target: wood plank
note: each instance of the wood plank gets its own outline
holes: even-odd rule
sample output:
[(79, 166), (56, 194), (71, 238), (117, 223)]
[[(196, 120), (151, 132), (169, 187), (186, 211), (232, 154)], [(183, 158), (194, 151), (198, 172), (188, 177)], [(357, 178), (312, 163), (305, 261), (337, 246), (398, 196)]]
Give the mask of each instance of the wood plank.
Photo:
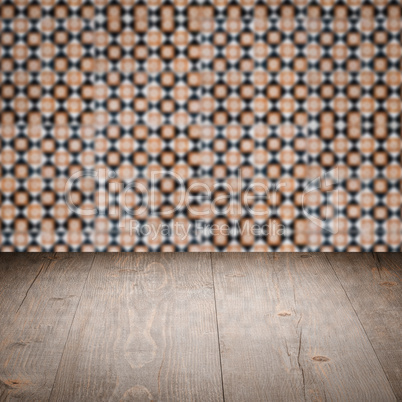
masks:
[(44, 267), (48, 265), (54, 253), (49, 254), (45, 253), (0, 253), (0, 334), (6, 325), (9, 319), (13, 317), (12, 313), (17, 311), (24, 299), (28, 290)]
[(57, 254), (54, 258), (52, 254), (43, 254), (33, 257), (29, 253), (25, 253), (20, 256), (13, 256), (6, 271), (12, 271), (16, 278), (20, 278), (27, 270), (28, 264), (33, 261), (32, 271), (38, 271), (37, 258), (44, 257), (41, 268), (29, 286), (25, 284), (22, 292), (19, 288), (20, 281), (14, 280), (10, 274), (6, 280), (7, 289), (5, 293), (23, 293), (18, 305), (9, 310), (9, 317), (5, 319), (8, 324), (4, 325), (4, 313), (1, 317), (0, 348), (0, 400), (11, 400), (15, 399), (30, 400), (45, 400), (49, 398), (74, 314), (78, 305), (79, 299), (94, 256), (87, 254)]
[(401, 345), (402, 323), (402, 253), (379, 253), (373, 254), (365, 253), (353, 254), (340, 254), (334, 253), (328, 257), (360, 320), (390, 382), (398, 400), (402, 400), (402, 349)]
[(338, 400), (347, 401), (370, 400), (393, 401), (395, 397), (380, 364), (348, 299), (334, 272), (323, 254), (319, 253), (304, 254), (292, 253), (268, 254), (264, 253), (242, 254), (231, 253), (225, 254), (217, 253), (212, 255), (215, 286), (225, 399), (233, 401), (260, 400), (296, 401), (303, 400)]
[(137, 254), (131, 253), (107, 254), (97, 254), (92, 272), (89, 277), (69, 337), (51, 397), (53, 401), (138, 400), (191, 400), (218, 401), (222, 399), (221, 378), (212, 275), (209, 255), (185, 253), (169, 254), (155, 253)]

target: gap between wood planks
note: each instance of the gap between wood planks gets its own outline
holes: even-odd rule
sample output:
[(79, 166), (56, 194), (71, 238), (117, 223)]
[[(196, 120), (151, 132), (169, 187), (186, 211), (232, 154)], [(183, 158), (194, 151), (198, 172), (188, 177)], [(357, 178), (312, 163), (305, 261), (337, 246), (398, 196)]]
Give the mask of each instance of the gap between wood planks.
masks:
[(48, 400), (50, 401), (54, 388), (56, 382), (57, 376), (59, 372), (62, 360), (65, 352), (66, 346), (70, 336), (72, 326), (82, 298), (86, 285), (89, 275), (93, 267), (94, 262), (96, 257), (96, 253), (94, 253), (92, 258), (91, 265), (83, 285), (77, 305), (72, 319), (71, 322), (64, 346), (63, 345), (63, 350), (54, 379), (51, 391)]
[(220, 343), (219, 328), (218, 316), (217, 311), (216, 295), (215, 282), (214, 275), (213, 262), (212, 253), (209, 253), (210, 259), (211, 272), (213, 284), (214, 292), (214, 297), (215, 313), (216, 319), (217, 333), (218, 343), (219, 357), (221, 376), (222, 392), (222, 396), (224, 402), (225, 400), (224, 383), (223, 376), (222, 359), (222, 355)]

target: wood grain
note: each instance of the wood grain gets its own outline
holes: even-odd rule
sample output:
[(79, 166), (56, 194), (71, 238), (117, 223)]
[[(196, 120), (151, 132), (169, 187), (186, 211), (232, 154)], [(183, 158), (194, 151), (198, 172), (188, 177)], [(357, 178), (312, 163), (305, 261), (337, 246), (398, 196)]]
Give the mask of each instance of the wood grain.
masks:
[(29, 289), (35, 281), (41, 270), (49, 264), (54, 254), (30, 253), (0, 253), (0, 331), (5, 330), (10, 319), (12, 319), (24, 300)]
[(324, 254), (281, 253), (277, 254), (225, 254), (217, 253), (212, 255), (215, 286), (225, 399), (232, 401), (252, 400), (256, 401), (269, 400), (288, 401), (311, 400), (336, 400), (349, 401), (370, 400), (393, 401), (395, 397), (374, 351), (344, 291)]
[(51, 397), (55, 401), (89, 401), (102, 400), (120, 401), (164, 400), (187, 401), (191, 400), (218, 401), (222, 399), (222, 394), (214, 295), (209, 254), (145, 254), (121, 253), (117, 254), (97, 254), (93, 269), (88, 279), (81, 302), (72, 327)]
[(49, 398), (68, 334), (91, 263), (94, 255), (82, 254), (37, 254), (33, 255), (26, 253), (16, 256), (2, 256), (0, 262), (1, 279), (0, 306), (0, 401), (17, 399), (29, 401), (45, 400)]
[(401, 346), (402, 322), (402, 253), (377, 253), (341, 254), (333, 253), (327, 256), (348, 296), (359, 318), (391, 384), (398, 400), (402, 400), (402, 350)]
[(400, 385), (402, 381), (401, 314), (401, 254), (297, 254), (193, 254), (77, 254), (16, 253), (0, 255), (0, 400), (64, 400), (68, 401), (189, 400), (213, 401), (260, 400), (294, 401), (305, 400), (371, 400), (388, 401), (402, 398)]

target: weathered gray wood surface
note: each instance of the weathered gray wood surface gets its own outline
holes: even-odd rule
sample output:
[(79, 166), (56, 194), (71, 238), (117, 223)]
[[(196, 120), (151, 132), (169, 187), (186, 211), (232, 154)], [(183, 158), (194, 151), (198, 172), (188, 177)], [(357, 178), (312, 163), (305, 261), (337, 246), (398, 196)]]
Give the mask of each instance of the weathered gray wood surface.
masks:
[(104, 254), (96, 255), (94, 267), (88, 279), (81, 302), (76, 315), (54, 387), (51, 399), (55, 401), (136, 400), (192, 400), (219, 401), (222, 397), (222, 390), (213, 284), (209, 254), (128, 254)]
[(396, 399), (374, 351), (345, 293), (325, 255), (320, 253), (312, 254), (289, 253), (283, 254), (216, 254), (212, 255), (216, 294), (218, 325), (221, 344), (224, 391), (227, 399), (233, 401), (256, 400), (332, 400), (353, 401), (374, 400), (389, 401)]
[(402, 255), (398, 253), (377, 253), (341, 254), (333, 253), (327, 256), (348, 296), (391, 384), (398, 399), (402, 400), (402, 282)]
[(155, 253), (104, 253), (100, 254), (2, 253), (0, 257), (0, 400), (107, 401), (133, 400), (264, 401), (334, 400), (351, 401), (367, 400), (382, 401), (402, 400), (401, 293), (402, 254), (256, 253), (252, 254), (218, 253), (159, 254)]
[(0, 400), (22, 400), (27, 401), (48, 400), (50, 395), (69, 332), (84, 284), (92, 263), (94, 256), (88, 254), (64, 253), (62, 254), (29, 254), (13, 256), (2, 254), (0, 263)]

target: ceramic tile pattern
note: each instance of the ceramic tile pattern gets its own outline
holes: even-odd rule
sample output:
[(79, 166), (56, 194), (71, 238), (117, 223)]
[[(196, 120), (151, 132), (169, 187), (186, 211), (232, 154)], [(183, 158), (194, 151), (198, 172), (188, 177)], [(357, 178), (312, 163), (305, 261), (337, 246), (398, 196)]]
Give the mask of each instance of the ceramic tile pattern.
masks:
[(1, 162), (0, 249), (4, 251), (401, 251), (401, 99), (402, 95), (401, 4), (399, 0), (265, 0), (151, 1), (127, 0), (2, 0), (0, 12), (0, 113)]

